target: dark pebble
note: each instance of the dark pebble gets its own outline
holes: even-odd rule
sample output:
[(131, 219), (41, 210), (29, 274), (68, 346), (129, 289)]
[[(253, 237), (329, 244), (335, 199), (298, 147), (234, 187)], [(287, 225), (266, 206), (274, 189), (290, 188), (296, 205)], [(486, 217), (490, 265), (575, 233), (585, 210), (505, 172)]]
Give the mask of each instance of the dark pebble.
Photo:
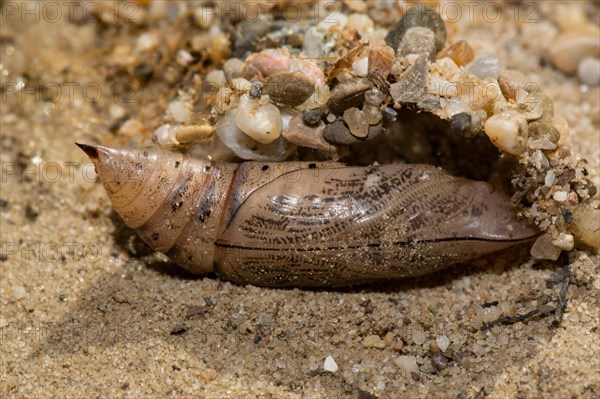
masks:
[(397, 50), (399, 56), (405, 56), (411, 54), (417, 54), (426, 53), (431, 61), (435, 61), (436, 51), (434, 34), (430, 29), (422, 27), (414, 27), (407, 30)]
[(568, 224), (572, 223), (574, 219), (573, 215), (571, 211), (567, 209), (562, 209), (561, 212), (562, 215), (565, 220), (566, 223)]
[(137, 80), (142, 84), (146, 84), (151, 78), (153, 74), (153, 67), (151, 64), (147, 63), (142, 63), (138, 65), (137, 65), (134, 70), (134, 74)]
[(390, 29), (385, 39), (386, 43), (395, 50), (397, 50), (407, 30), (413, 27), (422, 27), (429, 28), (434, 34), (434, 39), (436, 52), (442, 50), (446, 41), (446, 28), (443, 20), (436, 11), (422, 7), (412, 7), (406, 12), (397, 24)]
[(67, 297), (68, 296), (64, 293), (60, 293), (59, 298), (59, 300), (64, 302), (65, 300), (66, 302)]
[(438, 370), (441, 370), (446, 368), (449, 362), (449, 361), (441, 352), (437, 352), (432, 356), (431, 361), (432, 366)]
[(39, 210), (37, 207), (30, 204), (27, 204), (25, 211), (25, 217), (31, 221), (35, 221), (39, 215)]
[(390, 107), (386, 107), (381, 110), (382, 116), (382, 122), (384, 127), (387, 127), (397, 120), (398, 113), (394, 108)]
[(461, 113), (455, 114), (452, 118), (450, 122), (450, 127), (453, 133), (459, 136), (463, 137), (468, 134), (471, 130), (472, 126), (472, 118), (469, 112), (463, 112)]
[(249, 20), (244, 20), (237, 24), (233, 37), (234, 44), (233, 49), (233, 56), (239, 58), (244, 58), (247, 53), (255, 52), (257, 46), (261, 38), (268, 34), (272, 28), (271, 24), (266, 19), (255, 19)]
[(373, 126), (369, 126), (369, 130), (368, 135), (364, 138), (358, 138), (352, 135), (349, 129), (343, 120), (339, 120), (326, 126), (323, 132), (324, 139), (331, 144), (338, 145), (348, 145), (371, 140), (380, 135), (384, 131), (383, 123)]
[(342, 120), (338, 120), (331, 124), (326, 125), (323, 132), (323, 136), (326, 141), (332, 144), (342, 145), (346, 145), (356, 143), (360, 141), (350, 133), (349, 129), (346, 125)]
[(263, 84), (260, 82), (253, 82), (251, 85), (249, 92), (249, 96), (252, 98), (260, 98), (262, 94)]
[(213, 305), (213, 302), (211, 297), (210, 296), (206, 296), (205, 298), (204, 296), (204, 301), (207, 306), (209, 306)]
[(177, 327), (171, 331), (170, 334), (172, 336), (179, 336), (183, 335), (187, 332), (187, 328), (183, 327)]
[(305, 125), (312, 127), (316, 127), (320, 124), (322, 116), (322, 110), (319, 108), (315, 108), (313, 109), (309, 109), (304, 111), (302, 115), (302, 120)]
[(7, 207), (9, 203), (8, 200), (2, 199), (0, 199), (0, 208), (2, 208), (2, 209)]
[(0, 253), (0, 262), (6, 262), (8, 260), (8, 256), (6, 254)]

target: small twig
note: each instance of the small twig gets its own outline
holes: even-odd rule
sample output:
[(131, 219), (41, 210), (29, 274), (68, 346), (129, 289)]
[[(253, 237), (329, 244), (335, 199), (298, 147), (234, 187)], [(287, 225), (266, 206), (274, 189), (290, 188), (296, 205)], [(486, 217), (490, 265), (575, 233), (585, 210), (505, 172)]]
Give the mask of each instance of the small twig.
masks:
[(570, 276), (570, 263), (568, 259), (564, 259), (562, 281), (562, 286), (560, 291), (556, 308), (555, 313), (553, 324), (558, 325), (561, 323), (563, 316), (567, 303), (567, 298)]

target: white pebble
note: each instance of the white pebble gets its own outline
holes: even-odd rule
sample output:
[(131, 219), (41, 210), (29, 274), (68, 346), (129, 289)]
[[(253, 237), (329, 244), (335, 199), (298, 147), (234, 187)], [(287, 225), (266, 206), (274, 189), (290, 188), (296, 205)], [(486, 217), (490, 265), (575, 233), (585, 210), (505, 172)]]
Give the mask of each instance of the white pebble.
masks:
[(183, 49), (180, 49), (176, 54), (175, 61), (181, 66), (186, 67), (192, 60), (193, 62), (193, 56), (187, 51)]
[(154, 50), (158, 47), (159, 41), (158, 35), (154, 33), (144, 33), (138, 37), (135, 50), (137, 52), (150, 52)]
[(400, 356), (394, 360), (396, 364), (399, 368), (405, 375), (410, 375), (411, 372), (418, 373), (419, 371), (415, 356)]
[(324, 370), (327, 371), (334, 373), (338, 371), (338, 366), (332, 356), (327, 356), (324, 362)]
[(202, 4), (204, 5), (196, 8), (193, 13), (193, 19), (197, 26), (203, 29), (207, 29), (211, 27), (215, 18), (216, 13), (214, 8), (210, 6)]
[(348, 16), (348, 20), (347, 22), (346, 29), (355, 30), (364, 38), (373, 32), (374, 27), (374, 23), (372, 19), (365, 13), (353, 13)]
[(359, 59), (352, 64), (352, 67), (358, 76), (362, 76), (363, 77), (367, 76), (368, 72), (368, 57), (364, 57), (360, 59)]
[(235, 122), (238, 127), (245, 133), (259, 143), (268, 144), (278, 139), (283, 128), (283, 121), (279, 109), (272, 104), (261, 105), (255, 100), (251, 100), (246, 93), (242, 97), (236, 113)]
[(220, 69), (216, 69), (208, 73), (205, 78), (206, 82), (216, 85), (222, 85), (226, 83), (227, 81), (226, 76), (224, 71)]
[(14, 286), (12, 289), (13, 295), (16, 300), (24, 298), (27, 294), (27, 293), (24, 287), (22, 286)]
[(577, 73), (579, 79), (581, 83), (591, 86), (598, 85), (600, 82), (600, 60), (596, 58), (588, 57), (584, 57), (581, 61), (578, 66)]
[(167, 110), (168, 114), (176, 121), (180, 123), (185, 123), (189, 121), (191, 117), (190, 110), (188, 105), (180, 101), (175, 100), (168, 104)]
[(485, 132), (495, 146), (507, 153), (514, 155), (519, 155), (525, 151), (528, 137), (528, 129), (526, 120), (522, 115), (514, 113), (499, 113), (488, 118), (484, 126)]
[(599, 31), (597, 26), (587, 25), (579, 29), (563, 33), (555, 40), (550, 48), (550, 54), (552, 61), (557, 68), (566, 73), (570, 74), (576, 72), (579, 64), (584, 57), (596, 57), (600, 51), (600, 40), (598, 40)]
[(553, 199), (559, 202), (564, 202), (567, 198), (568, 193), (564, 191), (558, 191), (553, 194)]
[(553, 170), (548, 170), (545, 177), (544, 182), (544, 183), (546, 187), (550, 187), (554, 184), (555, 180), (555, 174)]
[(450, 345), (450, 341), (448, 337), (444, 335), (442, 335), (436, 339), (436, 342), (439, 348), (442, 352), (445, 352), (449, 346)]
[(558, 237), (554, 240), (553, 241), (553, 245), (558, 248), (562, 250), (569, 251), (573, 249), (574, 247), (574, 238), (571, 234), (561, 233), (560, 233)]

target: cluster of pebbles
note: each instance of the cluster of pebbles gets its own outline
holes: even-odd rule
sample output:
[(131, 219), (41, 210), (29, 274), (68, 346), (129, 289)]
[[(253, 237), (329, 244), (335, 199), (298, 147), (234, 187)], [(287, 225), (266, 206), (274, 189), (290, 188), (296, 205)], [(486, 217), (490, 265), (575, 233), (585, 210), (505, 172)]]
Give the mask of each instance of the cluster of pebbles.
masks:
[[(537, 225), (544, 234), (534, 244), (531, 254), (540, 259), (557, 259), (562, 250), (569, 251), (578, 243), (597, 248), (600, 244), (597, 188), (592, 182), (595, 172), (565, 144), (569, 131), (566, 120), (554, 112), (552, 101), (535, 86), (529, 87), (520, 72), (502, 68), (497, 57), (477, 58), (474, 50), (465, 40), (447, 44), (445, 22), (437, 12), (424, 7), (410, 8), (387, 28), (370, 17), (358, 2), (346, 2), (347, 13), (337, 11), (318, 20), (253, 19), (236, 21), (231, 32), (229, 55), (202, 77), (202, 98), (208, 102), (202, 123), (190, 122), (189, 112), (194, 94), (182, 89), (167, 107), (164, 124), (155, 131), (152, 139), (162, 147), (173, 149), (198, 144), (211, 159), (274, 161), (311, 158), (348, 161), (349, 148), (395, 132), (391, 127), (406, 122), (399, 119), (399, 111), (405, 109), (428, 113), (447, 121), (453, 136), (468, 138), (484, 135), (504, 154), (518, 162), (520, 167), (512, 179), (514, 204), (520, 204), (522, 214)], [(597, 38), (574, 45), (572, 37), (567, 34), (561, 37), (557, 46), (576, 46), (576, 56), (564, 58), (565, 51), (551, 54), (555, 66), (567, 73), (574, 73), (594, 84), (592, 73), (585, 73), (599, 51)], [(186, 62), (183, 53), (178, 52), (178, 62)], [(201, 20), (203, 7), (193, 15)], [(215, 29), (216, 17), (208, 29)]]

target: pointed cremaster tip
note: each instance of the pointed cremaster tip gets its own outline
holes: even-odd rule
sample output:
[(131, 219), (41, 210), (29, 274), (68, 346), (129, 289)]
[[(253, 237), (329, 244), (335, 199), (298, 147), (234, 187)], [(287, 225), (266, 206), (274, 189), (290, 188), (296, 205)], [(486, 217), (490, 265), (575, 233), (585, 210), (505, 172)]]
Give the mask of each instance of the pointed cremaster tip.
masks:
[(97, 159), (98, 157), (98, 151), (96, 147), (91, 145), (76, 143), (75, 143), (78, 147), (82, 149), (91, 159)]

